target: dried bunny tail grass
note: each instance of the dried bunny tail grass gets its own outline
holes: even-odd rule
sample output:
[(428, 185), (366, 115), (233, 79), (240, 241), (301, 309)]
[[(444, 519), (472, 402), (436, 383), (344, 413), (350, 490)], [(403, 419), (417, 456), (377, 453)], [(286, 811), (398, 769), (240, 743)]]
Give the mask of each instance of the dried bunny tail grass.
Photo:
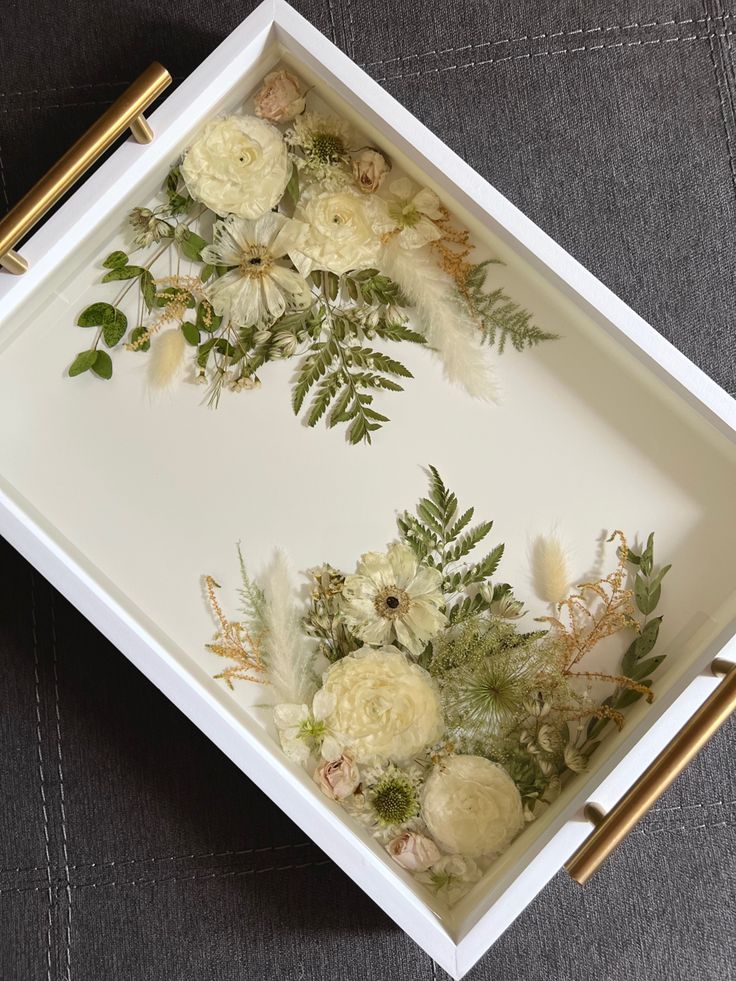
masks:
[(456, 286), (452, 278), (437, 266), (427, 248), (409, 251), (403, 250), (396, 241), (388, 240), (384, 246), (379, 264), (383, 272), (396, 282), (416, 311), (429, 343), (441, 361), (447, 379), (461, 386), (474, 397), (497, 402), (498, 393), (488, 356), (479, 343), (477, 329), (456, 300)]
[(152, 346), (148, 364), (148, 376), (151, 387), (160, 390), (167, 389), (179, 378), (184, 361), (187, 343), (180, 328), (173, 328), (163, 332), (152, 340)]
[(539, 598), (548, 603), (560, 604), (569, 596), (570, 588), (570, 578), (566, 553), (559, 538), (556, 534), (538, 536), (534, 542), (532, 550), (532, 576), (534, 588)]
[(294, 593), (287, 562), (283, 552), (276, 551), (273, 560), (262, 576), (259, 584), (263, 592), (264, 656), (271, 684), (278, 702), (301, 703), (308, 702), (313, 694), (311, 665), (313, 654), (310, 644), (303, 632), (300, 614), (293, 600)]

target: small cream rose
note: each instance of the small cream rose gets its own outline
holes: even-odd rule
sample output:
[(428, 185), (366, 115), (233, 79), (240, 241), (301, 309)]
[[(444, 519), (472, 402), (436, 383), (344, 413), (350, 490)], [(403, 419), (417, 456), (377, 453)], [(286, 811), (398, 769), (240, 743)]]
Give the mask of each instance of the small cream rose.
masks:
[(258, 117), (277, 123), (289, 121), (304, 111), (306, 103), (301, 83), (298, 78), (285, 69), (268, 74), (265, 78), (261, 88), (255, 97), (255, 112)]
[(369, 148), (362, 151), (352, 162), (353, 173), (360, 190), (366, 193), (373, 193), (379, 189), (391, 168), (387, 160), (379, 151)]
[(479, 756), (454, 755), (436, 767), (426, 781), (422, 805), (422, 815), (431, 834), (446, 852), (459, 854), (473, 858), (501, 853), (522, 829), (524, 822), (521, 798), (516, 785), (503, 767)]
[(314, 779), (324, 794), (332, 800), (342, 800), (352, 795), (360, 784), (360, 775), (358, 769), (350, 757), (343, 754), (337, 759), (330, 761), (326, 760), (315, 770)]
[(405, 832), (392, 840), (386, 847), (393, 860), (403, 868), (411, 872), (424, 872), (440, 859), (440, 851), (432, 840), (418, 833), (412, 832)]

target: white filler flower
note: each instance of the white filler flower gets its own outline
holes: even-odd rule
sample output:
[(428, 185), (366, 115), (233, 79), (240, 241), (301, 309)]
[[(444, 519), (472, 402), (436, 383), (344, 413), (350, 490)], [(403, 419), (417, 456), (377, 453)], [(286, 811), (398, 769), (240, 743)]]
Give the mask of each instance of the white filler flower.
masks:
[(370, 552), (362, 556), (355, 574), (346, 577), (343, 589), (344, 619), (350, 630), (366, 644), (379, 645), (389, 643), (395, 638), (415, 656), (419, 656), (427, 644), (446, 624), (446, 617), (441, 611), (444, 600), (441, 588), (441, 575), (438, 570), (419, 563), (412, 549), (404, 544), (393, 544), (386, 553)]
[(322, 269), (340, 275), (350, 270), (369, 268), (377, 262), (380, 248), (379, 238), (373, 231), (371, 215), (371, 201), (357, 190), (331, 191), (319, 193), (316, 189), (309, 188), (301, 197), (294, 217), (310, 225), (309, 232), (301, 248), (305, 258), (295, 261), (301, 271), (306, 275), (314, 269)]
[(219, 215), (233, 214), (245, 218), (257, 218), (269, 211), (280, 201), (288, 182), (291, 166), (286, 145), (279, 130), (266, 121), (253, 116), (236, 115), (210, 120), (186, 152), (180, 167), (180, 173), (192, 197)]
[(374, 227), (383, 234), (395, 238), (402, 248), (411, 250), (420, 248), (442, 236), (442, 232), (435, 223), (443, 214), (440, 199), (434, 192), (427, 188), (420, 188), (408, 178), (403, 177), (393, 181), (389, 186), (387, 199), (382, 202), (385, 210), (374, 221)]
[(206, 293), (217, 315), (226, 316), (237, 324), (246, 326), (271, 324), (287, 310), (303, 309), (311, 304), (311, 289), (301, 274), (276, 261), (297, 246), (305, 227), (279, 213), (269, 212), (255, 221), (231, 216), (214, 224), (214, 243), (202, 249), (202, 258), (206, 263), (235, 267), (206, 286)]
[(429, 674), (422, 668), (411, 662), (395, 648), (389, 647), (378, 650), (365, 648), (340, 660), (330, 667), (324, 676), (322, 689), (314, 696), (314, 708), (331, 732), (339, 733), (344, 742), (343, 750), (358, 763), (378, 759), (400, 762), (412, 758), (439, 739), (443, 730), (442, 710), (438, 692)]
[(425, 785), (422, 806), (422, 815), (432, 836), (445, 851), (475, 858), (502, 852), (523, 828), (524, 820), (521, 798), (518, 789), (506, 770), (482, 757), (458, 755), (449, 757), (431, 773)]

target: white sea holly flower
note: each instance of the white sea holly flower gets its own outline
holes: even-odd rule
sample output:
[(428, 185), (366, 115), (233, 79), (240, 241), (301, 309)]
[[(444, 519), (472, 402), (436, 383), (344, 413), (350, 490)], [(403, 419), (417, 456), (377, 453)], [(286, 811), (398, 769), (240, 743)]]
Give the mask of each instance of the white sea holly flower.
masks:
[(326, 270), (340, 275), (350, 270), (371, 268), (377, 262), (380, 249), (380, 240), (373, 230), (371, 200), (356, 190), (322, 191), (315, 185), (304, 192), (295, 210), (294, 217), (310, 226), (308, 232), (301, 244), (299, 253), (291, 256), (296, 265), (305, 277), (314, 269)]
[(227, 317), (235, 323), (244, 326), (260, 326), (273, 324), (285, 311), (307, 308), (312, 301), (311, 289), (304, 277), (278, 260), (297, 247), (306, 231), (304, 226), (278, 213), (270, 212), (255, 220), (231, 216), (215, 223), (213, 231), (214, 242), (202, 250), (203, 262), (233, 267), (222, 276), (211, 281), (204, 290), (217, 315)]
[(334, 707), (334, 701), (327, 695), (318, 701), (314, 701), (311, 710), (307, 704), (283, 703), (274, 706), (273, 717), (285, 755), (301, 765), (306, 765), (316, 749), (320, 751), (323, 759), (330, 760), (338, 758), (341, 753), (341, 740), (336, 738), (324, 718)]
[(474, 858), (501, 853), (522, 829), (524, 822), (521, 798), (516, 785), (503, 767), (479, 756), (456, 755), (448, 758), (433, 770), (426, 782), (422, 802), (422, 815), (432, 836), (444, 851)]
[(306, 112), (295, 120), (294, 125), (285, 134), (285, 141), (291, 147), (300, 151), (304, 156), (295, 156), (295, 160), (307, 178), (318, 182), (325, 189), (335, 189), (346, 186), (350, 179), (350, 174), (347, 168), (351, 138), (350, 128), (345, 121), (334, 116), (325, 116), (312, 112)]
[(474, 860), (470, 857), (457, 854), (442, 855), (428, 870), (417, 875), (417, 879), (429, 887), (446, 901), (449, 906), (453, 905), (463, 897), (482, 876), (482, 871)]
[(408, 545), (397, 543), (389, 547), (387, 553), (371, 552), (362, 555), (355, 574), (345, 577), (342, 595), (344, 620), (351, 632), (368, 645), (383, 645), (396, 639), (415, 656), (419, 656), (429, 642), (448, 622), (441, 608), (444, 602), (441, 586), (442, 578), (438, 570), (419, 563), (414, 552)]
[(354, 654), (343, 658), (332, 665), (323, 676), (323, 687), (314, 697), (314, 708), (337, 741), (342, 740), (342, 750), (358, 763), (379, 759), (400, 762), (413, 758), (439, 739), (443, 731), (443, 720), (439, 693), (430, 675), (422, 668), (408, 660), (398, 649), (391, 647), (376, 650), (364, 647)]
[(180, 173), (192, 198), (200, 202), (220, 216), (231, 214), (250, 219), (257, 218), (269, 211), (281, 200), (288, 182), (291, 169), (287, 147), (280, 132), (268, 122), (255, 116), (235, 115), (209, 121), (186, 152), (180, 166)]
[(404, 177), (391, 182), (388, 188), (388, 193), (374, 219), (374, 228), (383, 236), (391, 236), (402, 248), (410, 250), (421, 248), (430, 242), (441, 238), (442, 232), (435, 223), (443, 214), (440, 198), (428, 188), (421, 188), (408, 178)]

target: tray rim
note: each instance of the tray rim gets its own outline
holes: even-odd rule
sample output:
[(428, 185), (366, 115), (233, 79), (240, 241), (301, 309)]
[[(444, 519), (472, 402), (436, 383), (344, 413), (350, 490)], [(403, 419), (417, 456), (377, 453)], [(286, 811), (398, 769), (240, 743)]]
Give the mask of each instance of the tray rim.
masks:
[[(135, 618), (115, 594), (114, 585), (91, 573), (71, 543), (45, 529), (42, 516), (18, 495), (0, 488), (0, 531), (84, 614), (347, 872), (385, 911), (455, 978), (462, 977), (552, 876), (587, 834), (590, 827), (576, 818), (572, 802), (563, 823), (539, 848), (526, 869), (506, 884), (473, 926), (457, 942), (433, 912), (378, 862), (346, 824), (305, 794), (284, 762), (238, 718), (240, 712), (226, 709), (186, 673), (142, 614)], [(401, 135), (408, 156), (418, 157), (470, 212), (503, 228), (527, 261), (564, 293), (571, 296), (603, 328), (736, 445), (736, 402), (455, 154), (283, 0), (266, 0), (224, 41), (150, 117), (156, 131), (176, 140), (176, 105), (186, 105), (190, 91), (203, 100), (236, 60), (243, 63), (273, 42), (338, 82), (337, 93), (368, 108), (378, 129), (390, 122), (393, 141)], [(167, 154), (164, 138), (147, 147), (124, 143), (23, 246), (34, 265), (21, 279), (0, 274), (0, 299), (10, 316), (83, 235), (90, 209), (96, 201), (98, 211), (114, 207), (120, 186), (145, 175)], [(637, 775), (629, 757), (638, 756), (637, 771), (647, 764), (643, 742), (677, 707), (683, 722), (711, 690), (691, 683), (709, 658), (735, 648), (736, 621), (721, 633), (726, 643), (714, 645), (676, 682), (654, 722), (635, 726), (597, 775), (596, 795), (621, 794)], [(628, 763), (628, 775), (619, 773)]]

